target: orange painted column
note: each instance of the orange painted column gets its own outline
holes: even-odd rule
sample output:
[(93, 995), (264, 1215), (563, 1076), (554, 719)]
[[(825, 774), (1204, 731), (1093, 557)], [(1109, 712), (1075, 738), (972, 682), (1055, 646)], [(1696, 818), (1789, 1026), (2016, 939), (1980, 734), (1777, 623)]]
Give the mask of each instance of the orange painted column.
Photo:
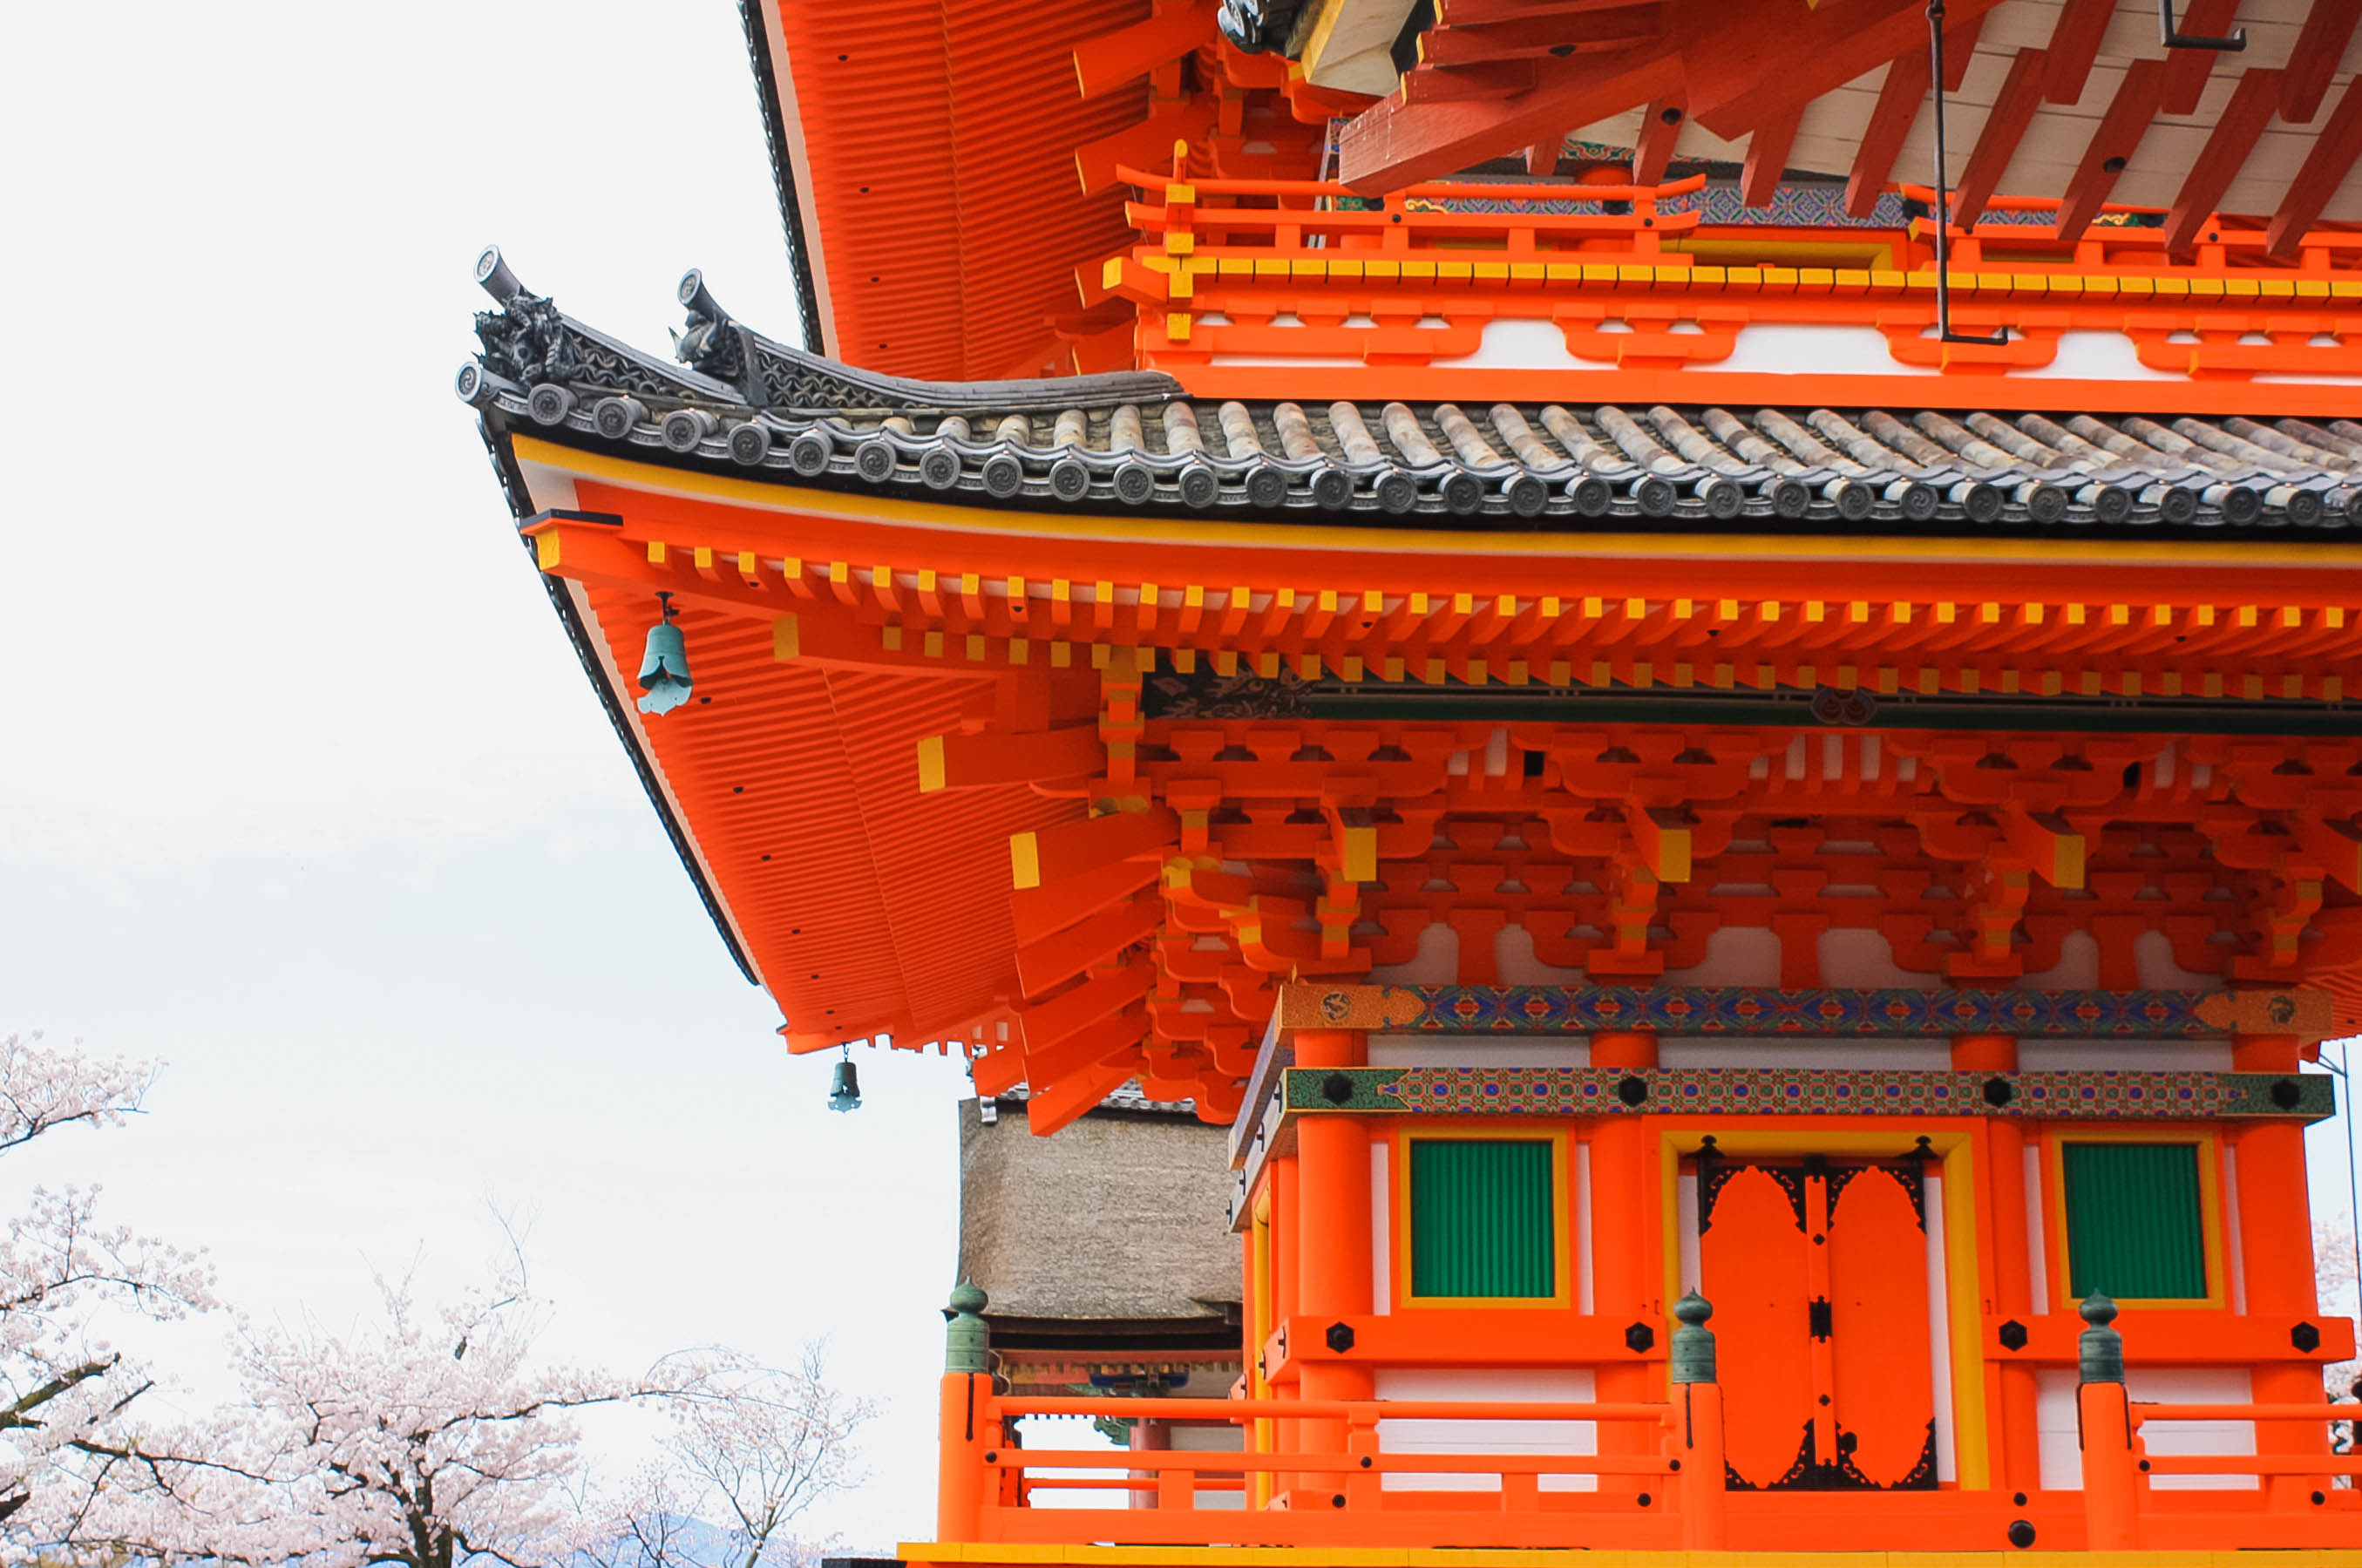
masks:
[[(1297, 1187), (1299, 1332), (1318, 1336), (1338, 1320), (1367, 1317), (1373, 1309), (1372, 1173), (1369, 1129), (1362, 1118), (1339, 1114), (1310, 1114), (1297, 1121)], [(1291, 1356), (1300, 1367), (1300, 1395), (1308, 1400), (1366, 1400), (1374, 1396), (1374, 1377), (1366, 1363), (1332, 1360), (1326, 1343), (1290, 1343)], [(1364, 1037), (1352, 1031), (1301, 1031), (1295, 1035), (1296, 1066), (1300, 1068), (1358, 1066), (1365, 1058)], [(1342, 1420), (1322, 1419), (1298, 1423), (1305, 1449), (1336, 1455), (1345, 1452), (1347, 1430)], [(1325, 1504), (1346, 1491), (1341, 1476), (1308, 1474), (1298, 1478), (1302, 1488), (1319, 1495), (1297, 1506)]]
[[(1660, 1233), (1662, 1220), (1656, 1131), (1652, 1119), (1632, 1114), (1600, 1118), (1590, 1135), (1590, 1225), (1595, 1315), (1617, 1327), (1647, 1322), (1663, 1341)], [(1633, 1364), (1602, 1364), (1595, 1373), (1597, 1398), (1604, 1403), (1646, 1402), (1664, 1397), (1661, 1361)], [(1647, 1032), (1605, 1032), (1590, 1036), (1590, 1064), (1594, 1068), (1645, 1071), (1658, 1065), (1658, 1037)], [(1639, 1455), (1656, 1452), (1660, 1435), (1632, 1422), (1601, 1423), (1596, 1441), (1601, 1454)], [(1630, 1498), (1648, 1486), (1640, 1477), (1603, 1475), (1598, 1483), (1602, 1494)]]
[[(2016, 1121), (1996, 1116), (1982, 1124), (1983, 1194), (1979, 1218), (1989, 1243), (1992, 1272), (1983, 1293), (1993, 1313), (2032, 1324), (2032, 1268), (2025, 1175), (2025, 1132)], [(1992, 1363), (1997, 1419), (1992, 1436), (1998, 1452), (1992, 1471), (2013, 1494), (2031, 1495), (2039, 1485), (2039, 1442), (2036, 1370), (2030, 1364)], [(1951, 1066), (1955, 1072), (2014, 1073), (2018, 1067), (2017, 1041), (2007, 1035), (1956, 1035), (1951, 1043)]]
[[(1265, 1325), (1266, 1336), (1297, 1315), (1300, 1305), (1297, 1247), (1299, 1187), (1297, 1159), (1292, 1155), (1270, 1160), (1271, 1213), (1272, 1320)], [(1302, 1443), (1299, 1423), (1291, 1419), (1274, 1420), (1268, 1427), (1269, 1446), (1281, 1452), (1299, 1449)], [(1273, 1491), (1285, 1494), (1295, 1483), (1289, 1473), (1275, 1473), (1265, 1484), (1262, 1500), (1268, 1504)], [(1268, 1388), (1275, 1398), (1301, 1397), (1301, 1386), (1294, 1381)], [(1264, 1354), (1264, 1345), (1252, 1346), (1252, 1354)]]
[[(2293, 1320), (2313, 1318), (2318, 1309), (2302, 1127), (2296, 1122), (2251, 1121), (2230, 1133), (2235, 1158), (2239, 1246), (2247, 1314), (2257, 1317)], [(2257, 1404), (2319, 1404), (2325, 1398), (2320, 1368), (2303, 1362), (2257, 1364), (2250, 1375), (2253, 1397)], [(2296, 1037), (2250, 1035), (2234, 1040), (2234, 1071), (2296, 1074), (2301, 1043)], [(2325, 1422), (2259, 1423), (2256, 1426), (2258, 1453), (2325, 1453), (2329, 1443)], [(2266, 1481), (2274, 1510), (2309, 1510), (2313, 1494), (2327, 1487), (2327, 1477), (2283, 1476)]]

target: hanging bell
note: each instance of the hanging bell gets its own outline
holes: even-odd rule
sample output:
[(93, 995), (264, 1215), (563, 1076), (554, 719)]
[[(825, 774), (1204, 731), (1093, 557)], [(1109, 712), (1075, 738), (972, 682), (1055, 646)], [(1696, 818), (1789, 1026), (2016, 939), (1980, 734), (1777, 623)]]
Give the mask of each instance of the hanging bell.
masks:
[(638, 711), (652, 715), (662, 715), (688, 701), (693, 685), (687, 662), (683, 633), (672, 619), (676, 613), (669, 602), (670, 593), (659, 593), (663, 607), (663, 618), (649, 629), (642, 665), (637, 679), (645, 694), (637, 701)]
[(834, 1065), (832, 1091), (829, 1098), (830, 1110), (843, 1112), (857, 1110), (862, 1103), (855, 1065), (846, 1056)]

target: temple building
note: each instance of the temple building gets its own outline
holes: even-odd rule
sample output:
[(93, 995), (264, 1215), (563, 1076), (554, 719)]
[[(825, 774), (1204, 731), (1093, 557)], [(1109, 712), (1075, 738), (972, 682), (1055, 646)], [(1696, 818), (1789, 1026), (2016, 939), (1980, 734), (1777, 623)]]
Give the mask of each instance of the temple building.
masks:
[[(1023, 1090), (960, 1104), (961, 1223), (957, 1276), (988, 1294), (983, 1318), (998, 1372), (1011, 1392), (1021, 1395), (1113, 1394), (1159, 1399), (1224, 1399), (1243, 1371), (1241, 1265), (1227, 1215), (1231, 1185), (1225, 1130), (1198, 1120), (1189, 1101), (1158, 1102), (1128, 1088), (1116, 1091), (1054, 1137), (1032, 1136)], [(1101, 1433), (1129, 1448), (1239, 1449), (1242, 1436), (1216, 1406), (1212, 1417), (1132, 1419), (1119, 1405), (1096, 1418)], [(1142, 1507), (1154, 1496), (1150, 1486), (1135, 1496)]]
[[(1485, 1564), (1507, 1550), (1683, 1552), (1701, 1568), (1786, 1551), (1932, 1564), (2019, 1553), (2158, 1566), (2257, 1548), (2306, 1568), (2362, 1562), (2362, 1492), (2322, 1374), (2356, 1347), (2316, 1294), (2303, 1132), (2337, 1110), (2318, 1044), (2362, 1025), (2362, 710), (2342, 686), (2362, 651), (2362, 5), (2334, 0), (744, 0), (802, 319), (767, 337), (690, 272), (671, 354), (603, 337), (486, 252), (480, 353), (460, 370), (527, 556), (724, 943), (780, 1008), (787, 1050), (940, 1049), (967, 1060), (966, 1281), (951, 1293), (937, 1516), (900, 1552), (911, 1564)], [(1062, 1148), (1139, 1163), (1094, 1198)], [(1127, 1433), (1129, 1452), (1054, 1445), (1068, 1416)], [(1088, 1220), (1177, 1234), (1115, 1253)]]

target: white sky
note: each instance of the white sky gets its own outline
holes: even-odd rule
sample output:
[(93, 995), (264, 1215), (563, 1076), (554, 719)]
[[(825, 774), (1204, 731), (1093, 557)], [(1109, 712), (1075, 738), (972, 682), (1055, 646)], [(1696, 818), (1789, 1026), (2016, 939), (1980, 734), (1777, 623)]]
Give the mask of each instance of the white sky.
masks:
[[(786, 1359), (807, 1336), (828, 1335), (843, 1382), (889, 1405), (868, 1444), (875, 1480), (817, 1520), (869, 1547), (932, 1530), (933, 1393), (955, 1240), (955, 1065), (869, 1052), (860, 1113), (827, 1112), (825, 1059), (787, 1060), (769, 1001), (741, 980), (705, 920), (520, 550), (451, 374), (471, 349), (472, 258), (496, 239), (528, 285), (619, 337), (661, 347), (679, 272), (695, 263), (734, 314), (791, 338), (793, 297), (742, 33), (727, 0), (417, 0), (387, 6), (223, 4), (14, 5), (0, 15), (0, 294), (14, 365), (0, 381), (9, 457), (0, 521), (0, 646), (9, 693), (0, 740), (0, 1022), (171, 1063), (139, 1124), (12, 1158), (0, 1187), (104, 1179), (114, 1216), (214, 1251), (226, 1295), (254, 1314), (347, 1322), (372, 1302), (370, 1276), (422, 1255), (429, 1284), (465, 1277), (494, 1250), (494, 1207), (524, 1221), (555, 1353), (623, 1367), (701, 1342)], [(204, 1396), (215, 1322), (155, 1342)], [(2323, 1208), (2343, 1208), (2343, 1151), (2315, 1133)]]
[[(734, 313), (792, 339), (793, 295), (743, 33), (727, 0), (410, 0), (406, 5), (10, 5), (0, 17), (0, 297), (15, 372), (0, 377), (8, 456), (0, 518), (0, 651), (14, 677), (0, 734), (0, 1026), (42, 1026), (99, 1052), (163, 1056), (171, 1066), (138, 1124), (0, 1165), (0, 1212), (25, 1181), (105, 1181), (115, 1217), (214, 1250), (226, 1295), (253, 1313), (347, 1322), (423, 1248), (428, 1282), (462, 1278), (495, 1251), (494, 1206), (521, 1218), (557, 1353), (631, 1368), (671, 1347), (719, 1341), (777, 1358), (825, 1333), (844, 1381), (890, 1403), (868, 1443), (875, 1481), (820, 1521), (866, 1546), (932, 1532), (933, 1387), (955, 1245), (955, 1065), (869, 1052), (861, 1112), (828, 1112), (826, 1060), (784, 1056), (775, 1009), (729, 964), (522, 553), (452, 374), (472, 348), (473, 257), (496, 239), (529, 285), (611, 332), (661, 348), (680, 271), (700, 264)], [(160, 1345), (204, 1391), (218, 1321)]]

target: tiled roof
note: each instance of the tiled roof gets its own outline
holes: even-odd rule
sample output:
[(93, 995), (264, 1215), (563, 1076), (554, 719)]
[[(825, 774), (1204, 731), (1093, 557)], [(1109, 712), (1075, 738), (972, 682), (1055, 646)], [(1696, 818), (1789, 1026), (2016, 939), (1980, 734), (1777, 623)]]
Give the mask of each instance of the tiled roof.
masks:
[(1714, 406), (1193, 402), (1172, 378), (1144, 371), (1046, 381), (938, 383), (875, 375), (771, 341), (726, 317), (693, 272), (681, 286), (690, 315), (679, 367), (604, 337), (519, 288), (494, 254), (487, 256), (486, 282), (507, 310), (478, 318), (487, 351), (459, 374), (463, 399), (567, 440), (792, 482), (1103, 511), (1245, 512), (1320, 518), (1455, 520), (1473, 527), (1559, 527), (1634, 518), (1692, 525), (1794, 524), (1887, 532), (1959, 526), (2018, 533), (2094, 526), (2114, 530), (2340, 529), (2362, 519), (2362, 422), (2093, 416), (2086, 414)]

